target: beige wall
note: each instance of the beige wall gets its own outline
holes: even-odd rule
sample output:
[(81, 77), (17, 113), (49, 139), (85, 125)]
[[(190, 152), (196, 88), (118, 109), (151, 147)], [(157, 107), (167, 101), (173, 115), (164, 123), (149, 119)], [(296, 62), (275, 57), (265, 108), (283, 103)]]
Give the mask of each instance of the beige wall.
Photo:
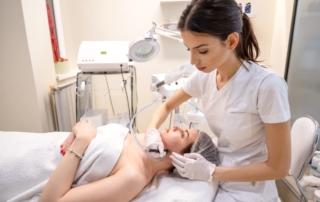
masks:
[(1, 94), (0, 107), (0, 130), (5, 131), (15, 131), (40, 132), (53, 131), (53, 125), (51, 109), (49, 98), (49, 83), (55, 82), (51, 48), (46, 15), (45, 1), (41, 0), (30, 1), (24, 0), (4, 0), (0, 2), (0, 23), (1, 29), (0, 46), (0, 90)]

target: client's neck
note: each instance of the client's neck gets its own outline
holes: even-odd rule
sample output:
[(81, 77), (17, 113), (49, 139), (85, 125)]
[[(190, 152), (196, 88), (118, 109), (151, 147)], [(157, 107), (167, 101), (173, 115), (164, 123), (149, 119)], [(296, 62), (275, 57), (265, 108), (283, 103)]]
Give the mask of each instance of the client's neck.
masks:
[[(170, 158), (168, 153), (163, 161), (157, 162), (151, 159), (146, 155), (143, 156), (143, 159), (146, 167), (150, 173), (151, 174), (155, 174), (159, 171), (163, 170), (167, 170), (172, 167), (172, 162)], [(159, 160), (162, 158), (158, 158)]]
[[(147, 173), (153, 177), (157, 172), (163, 170), (167, 170), (172, 167), (172, 162), (170, 158), (169, 159), (169, 154), (167, 154), (165, 159), (163, 161), (159, 162), (157, 162), (151, 159), (139, 148), (139, 152), (141, 155), (142, 160)], [(143, 148), (144, 144), (144, 134), (136, 134), (137, 137)], [(161, 159), (160, 157), (159, 160)], [(135, 142), (134, 144), (136, 144)]]

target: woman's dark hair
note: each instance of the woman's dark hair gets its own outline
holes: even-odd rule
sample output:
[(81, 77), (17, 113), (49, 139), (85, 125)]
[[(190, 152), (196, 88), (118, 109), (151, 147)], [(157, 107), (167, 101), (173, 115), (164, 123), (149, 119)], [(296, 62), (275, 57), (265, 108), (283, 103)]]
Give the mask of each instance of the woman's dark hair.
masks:
[(235, 0), (193, 0), (186, 8), (183, 12), (178, 23), (178, 27), (180, 31), (189, 31), (201, 34), (208, 34), (217, 37), (222, 41), (225, 41), (229, 35), (234, 32), (238, 33), (240, 37), (239, 42), (235, 50), (237, 56), (240, 61), (247, 60), (256, 62), (260, 52), (259, 46), (250, 21), (248, 16), (242, 12)]

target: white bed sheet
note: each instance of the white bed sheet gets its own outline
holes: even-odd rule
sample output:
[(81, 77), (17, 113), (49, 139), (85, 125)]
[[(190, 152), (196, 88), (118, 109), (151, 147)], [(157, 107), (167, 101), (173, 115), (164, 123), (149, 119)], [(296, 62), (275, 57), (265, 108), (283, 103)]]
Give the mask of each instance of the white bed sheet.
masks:
[(151, 183), (144, 188), (140, 193), (132, 202), (209, 202), (214, 201), (214, 199), (218, 190), (218, 183), (214, 182), (211, 183), (202, 181), (194, 181), (175, 177), (171, 176), (166, 172), (159, 172), (154, 178)]

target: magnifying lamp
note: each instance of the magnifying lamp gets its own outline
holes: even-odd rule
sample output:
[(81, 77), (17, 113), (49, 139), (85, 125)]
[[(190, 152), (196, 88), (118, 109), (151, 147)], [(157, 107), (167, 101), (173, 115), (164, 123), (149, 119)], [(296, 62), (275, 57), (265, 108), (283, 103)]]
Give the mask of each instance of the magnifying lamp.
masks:
[(154, 24), (153, 25), (152, 29), (141, 37), (134, 41), (130, 44), (129, 49), (128, 57), (134, 61), (139, 62), (146, 62), (152, 60), (159, 53), (160, 47), (158, 42), (154, 35), (156, 34), (159, 35), (175, 40), (181, 43), (184, 41), (176, 35), (178, 35), (178, 33), (177, 32), (170, 30), (158, 27)]

